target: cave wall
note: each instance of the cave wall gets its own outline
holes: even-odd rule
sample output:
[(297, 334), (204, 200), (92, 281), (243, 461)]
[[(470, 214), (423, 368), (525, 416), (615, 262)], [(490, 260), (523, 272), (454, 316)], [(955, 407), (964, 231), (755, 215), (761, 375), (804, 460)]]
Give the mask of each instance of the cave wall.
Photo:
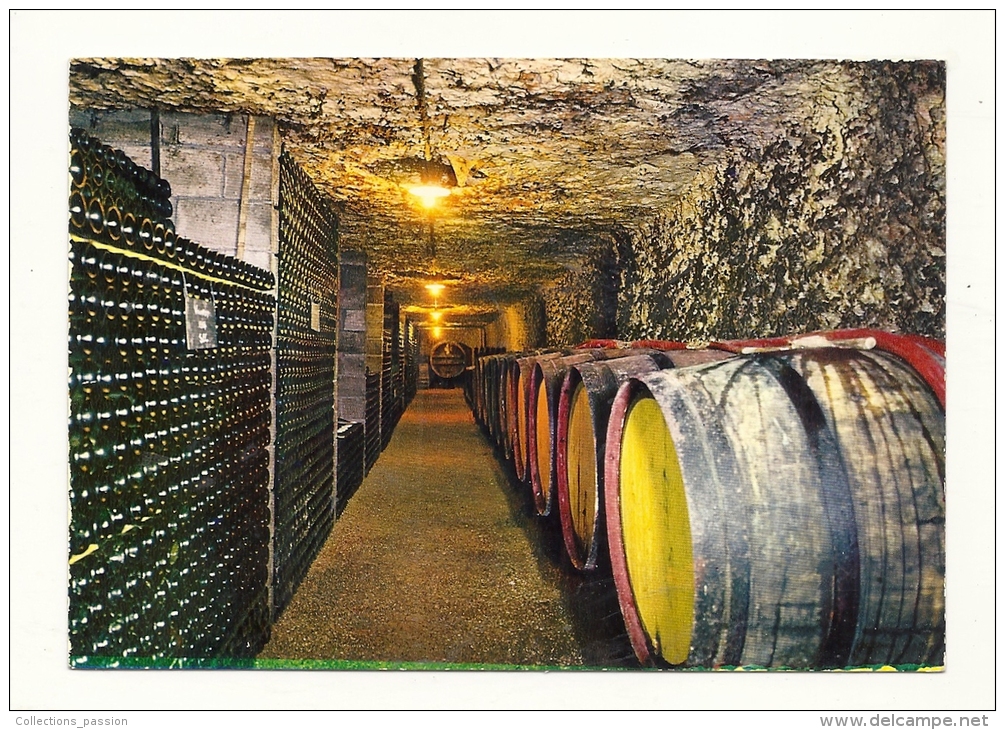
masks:
[(545, 308), (544, 301), (541, 297), (531, 296), (512, 304), (501, 306), (499, 316), (485, 327), (486, 347), (495, 348), (500, 347), (512, 352), (526, 351), (542, 347), (546, 341)]
[(805, 107), (805, 122), (761, 146), (730, 151), (719, 163), (701, 171), (680, 198), (632, 228), (544, 292), (550, 345), (611, 335), (605, 316), (607, 273), (613, 267), (617, 272), (617, 336), (622, 339), (659, 338), (689, 341), (767, 336), (832, 328), (871, 327), (945, 338), (945, 66), (938, 62), (850, 64), (818, 84)]
[(620, 279), (616, 242), (612, 238), (584, 260), (580, 266), (569, 271), (544, 291), (543, 300), (546, 322), (545, 340), (548, 346), (558, 346), (578, 343), (588, 339), (617, 337), (618, 294)]

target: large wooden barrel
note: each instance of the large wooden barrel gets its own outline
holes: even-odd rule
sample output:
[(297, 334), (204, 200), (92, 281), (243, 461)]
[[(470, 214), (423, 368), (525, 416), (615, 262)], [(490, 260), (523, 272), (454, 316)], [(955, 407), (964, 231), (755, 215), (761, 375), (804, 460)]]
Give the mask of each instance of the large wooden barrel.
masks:
[(893, 354), (907, 363), (932, 389), (944, 411), (945, 407), (945, 346), (943, 342), (925, 336), (910, 334), (897, 334), (873, 329), (853, 329), (822, 331), (762, 339), (713, 341), (708, 346), (746, 355), (758, 352), (807, 348), (815, 341), (822, 341), (833, 346), (856, 347), (863, 349), (876, 349)]
[(612, 402), (620, 384), (632, 377), (667, 368), (687, 366), (725, 359), (732, 356), (722, 351), (675, 349), (672, 353), (634, 349), (628, 357), (576, 364), (569, 367), (560, 389), (555, 434), (556, 492), (564, 542), (570, 561), (575, 568), (585, 571), (593, 570), (604, 553), (606, 532), (603, 503), (603, 484), (607, 423)]
[(942, 663), (944, 640), (944, 413), (934, 393), (903, 360), (886, 353), (832, 348), (750, 356), (707, 365), (650, 373), (623, 383), (613, 401), (607, 436), (605, 501), (611, 562), (626, 627), (640, 662), (694, 666), (740, 665), (818, 667)]
[(494, 385), (495, 389), (496, 421), (494, 435), (496, 445), (505, 459), (510, 459), (508, 430), (509, 388), (510, 365), (515, 360), (526, 355), (526, 353), (507, 353), (499, 359)]
[(486, 427), (491, 441), (497, 442), (500, 422), (499, 374), (508, 355), (504, 353), (486, 358), (483, 372), (484, 378), (483, 388), (484, 392), (485, 414)]
[(486, 355), (478, 359), (476, 366), (476, 375), (477, 387), (476, 391), (477, 403), (477, 419), (487, 434), (489, 430), (488, 405), (487, 380), (489, 363), (494, 355)]
[(539, 350), (509, 354), (499, 373), (499, 433), (497, 437), (497, 444), (504, 459), (514, 461), (513, 449), (518, 422), (519, 405), (523, 394), (522, 385), (520, 381), (521, 361), (534, 362), (562, 356), (566, 352), (549, 349), (537, 349)]
[(496, 348), (481, 348), (475, 353), (473, 370), (471, 372), (471, 409), (474, 414), (474, 421), (483, 428), (487, 428), (485, 420), (485, 364), (490, 356), (499, 354), (500, 350)]
[(557, 460), (556, 453), (556, 435), (558, 406), (561, 387), (568, 369), (574, 365), (598, 360), (619, 359), (638, 354), (638, 351), (626, 348), (596, 349), (577, 348), (574, 352), (565, 354), (561, 357), (536, 362), (531, 372), (527, 394), (527, 446), (528, 474), (538, 515), (551, 516), (556, 503), (555, 492)]
[(876, 351), (867, 353), (836, 349), (804, 353), (798, 351), (776, 357), (800, 374), (821, 407), (827, 426), (835, 435), (848, 475), (857, 530), (859, 558), (859, 615), (848, 663), (852, 665), (883, 664), (941, 664), (944, 651), (944, 574), (945, 570), (944, 497), (945, 414), (936, 391), (900, 358)]
[(442, 341), (435, 344), (430, 351), (429, 364), (431, 371), (444, 382), (451, 382), (464, 374), (471, 360), (471, 349), (462, 343), (447, 341)]
[(492, 358), (501, 353), (489, 350), (481, 354), (474, 362), (474, 418), (480, 426), (486, 430), (488, 429), (488, 401), (486, 369)]
[(471, 403), (472, 411), (476, 424), (484, 426), (483, 413), (483, 394), (481, 390), (482, 386), (484, 362), (485, 354), (481, 352), (476, 352), (470, 385), (472, 402)]
[(474, 362), (474, 417), (480, 426), (486, 430), (488, 429), (488, 415), (486, 386), (485, 375), (485, 368), (490, 358), (499, 353), (490, 353), (482, 355)]
[(552, 351), (522, 357), (511, 362), (508, 383), (509, 390), (507, 399), (509, 435), (514, 470), (518, 480), (522, 482), (530, 479), (527, 461), (528, 387), (532, 370), (537, 363), (545, 360), (562, 357), (566, 352)]

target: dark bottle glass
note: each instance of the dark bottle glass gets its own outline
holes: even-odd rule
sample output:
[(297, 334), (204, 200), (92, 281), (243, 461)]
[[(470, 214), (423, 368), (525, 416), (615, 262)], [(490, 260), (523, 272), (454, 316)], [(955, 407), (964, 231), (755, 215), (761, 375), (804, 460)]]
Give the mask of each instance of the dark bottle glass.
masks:
[(72, 228), (79, 231), (84, 229), (87, 224), (87, 204), (80, 190), (76, 190), (70, 195), (69, 202), (70, 224)]
[(154, 225), (152, 232), (151, 239), (153, 245), (153, 249), (157, 255), (163, 258), (166, 254), (165, 241), (165, 229), (162, 223), (158, 223)]
[(81, 149), (74, 147), (71, 151), (69, 170), (71, 178), (71, 182), (74, 188), (80, 188), (84, 186), (87, 181), (87, 173), (85, 165), (85, 156)]
[(104, 210), (100, 198), (94, 197), (88, 203), (87, 211), (86, 215), (91, 233), (99, 237), (104, 231)]
[(153, 239), (153, 223), (150, 219), (145, 217), (140, 224), (138, 232), (138, 240), (142, 249), (146, 252), (152, 251), (154, 246)]
[(132, 212), (125, 212), (122, 216), (120, 227), (121, 226), (122, 238), (127, 248), (133, 248), (137, 243), (137, 236), (138, 232), (136, 218)]
[(120, 209), (113, 205), (105, 211), (105, 231), (109, 240), (114, 243), (118, 243), (122, 237)]

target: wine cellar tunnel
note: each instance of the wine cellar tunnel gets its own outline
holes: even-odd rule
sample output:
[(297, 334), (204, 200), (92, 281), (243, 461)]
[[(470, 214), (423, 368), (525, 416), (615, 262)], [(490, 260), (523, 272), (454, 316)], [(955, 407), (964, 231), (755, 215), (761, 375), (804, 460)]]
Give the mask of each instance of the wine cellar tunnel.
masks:
[(611, 59), (90, 59), (74, 59), (69, 68), (69, 639), (71, 666), (406, 666), (769, 667), (941, 667), (945, 640), (945, 67), (940, 62), (682, 61)]

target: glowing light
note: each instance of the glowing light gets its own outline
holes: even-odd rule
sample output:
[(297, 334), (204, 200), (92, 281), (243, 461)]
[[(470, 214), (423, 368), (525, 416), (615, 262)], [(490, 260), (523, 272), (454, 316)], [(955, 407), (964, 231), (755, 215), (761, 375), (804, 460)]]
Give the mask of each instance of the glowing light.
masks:
[(442, 328), (438, 326), (432, 328), (432, 334), (433, 338), (438, 339), (442, 336)]
[(438, 284), (434, 283), (425, 285), (425, 287), (430, 293), (433, 297), (438, 297), (443, 291), (445, 287), (443, 284)]
[(433, 310), (430, 314), (431, 319), (435, 322), (439, 322), (442, 318), (443, 312), (439, 310)]
[(437, 185), (417, 185), (407, 187), (408, 192), (418, 198), (423, 206), (428, 209), (435, 207), (438, 201), (442, 198), (449, 196), (451, 192), (449, 188), (441, 187)]

